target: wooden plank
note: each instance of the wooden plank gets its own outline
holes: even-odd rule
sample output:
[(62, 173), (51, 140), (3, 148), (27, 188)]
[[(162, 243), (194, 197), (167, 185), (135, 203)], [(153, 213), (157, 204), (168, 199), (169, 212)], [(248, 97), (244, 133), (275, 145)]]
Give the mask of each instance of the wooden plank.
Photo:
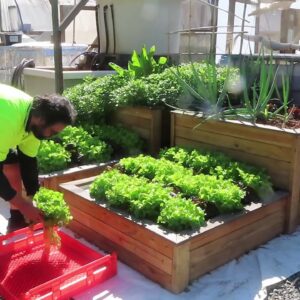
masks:
[(252, 142), (254, 141), (246, 139), (239, 137), (234, 137), (225, 135), (221, 132), (220, 134), (216, 133), (209, 132), (202, 130), (195, 130), (187, 128), (176, 126), (175, 129), (176, 134), (176, 138), (187, 138), (194, 141), (216, 146), (240, 151), (264, 157), (272, 158), (280, 160), (290, 162), (293, 156), (293, 151), (291, 147), (286, 147), (270, 144), (258, 141)]
[(97, 165), (88, 165), (80, 166), (75, 168), (71, 168), (66, 170), (51, 174), (47, 175), (41, 175), (40, 174), (39, 179), (41, 186), (51, 189), (55, 190), (59, 190), (59, 184), (80, 179), (94, 176), (98, 175), (109, 166), (111, 166), (115, 164), (115, 160), (111, 162), (105, 163)]
[(265, 224), (275, 224), (280, 223), (284, 224), (285, 220), (285, 211), (280, 211), (273, 214), (267, 216), (262, 219), (256, 221), (256, 222), (248, 224), (247, 226), (241, 226), (240, 228), (212, 241), (193, 250), (192, 253), (195, 257), (191, 259), (195, 264), (199, 260), (204, 259), (207, 255), (211, 255), (220, 251), (220, 249), (225, 249), (229, 245), (234, 244), (238, 245), (237, 241), (243, 236), (248, 236), (252, 232), (257, 232), (260, 228), (265, 226)]
[(88, 241), (94, 244), (107, 251), (112, 251), (112, 249), (117, 252), (118, 259), (136, 270), (155, 282), (159, 283), (163, 287), (167, 289), (172, 291), (172, 280), (170, 275), (165, 273), (141, 258), (121, 247), (116, 243), (111, 242), (110, 240), (100, 234), (78, 222), (73, 221), (72, 224), (71, 229), (79, 235), (83, 237)]
[(299, 223), (299, 210), (300, 204), (299, 206), (300, 196), (300, 137), (298, 137), (296, 142), (295, 144), (292, 168), (291, 173), (292, 171), (292, 178), (291, 178), (289, 190), (291, 191), (291, 195), (290, 200), (288, 203), (287, 212), (288, 216), (286, 229), (288, 233), (290, 233), (294, 231)]
[(190, 244), (191, 243), (187, 242), (183, 244), (175, 247), (174, 252), (173, 258), (172, 275), (172, 291), (176, 293), (180, 293), (181, 292), (185, 289), (189, 282), (190, 264)]
[(153, 119), (147, 119), (145, 118), (141, 115), (136, 116), (134, 115), (129, 115), (129, 116), (121, 114), (121, 115), (113, 116), (112, 120), (114, 124), (119, 123), (121, 123), (123, 126), (132, 128), (133, 127), (139, 127), (144, 128), (149, 130), (149, 129), (151, 126), (151, 120)]
[(138, 106), (133, 106), (131, 107), (121, 107), (117, 109), (114, 113), (116, 116), (117, 117), (123, 115), (130, 118), (132, 116), (136, 116), (141, 117), (146, 119), (151, 120), (153, 116), (157, 111), (162, 110), (159, 108), (154, 108)]
[[(241, 232), (238, 243), (234, 243), (230, 245), (225, 248), (221, 248), (219, 252), (208, 256), (204, 259), (196, 263), (191, 261), (190, 276), (190, 280), (195, 279), (204, 274), (224, 264), (233, 259), (235, 259), (247, 252), (268, 241), (280, 234), (283, 230), (284, 226), (284, 220), (276, 222), (266, 223), (261, 227), (245, 235)], [(196, 254), (191, 252), (191, 258), (194, 258)]]
[(105, 237), (113, 242), (118, 244), (122, 248), (126, 249), (126, 250), (135, 254), (136, 256), (141, 258), (157, 268), (170, 275), (172, 271), (172, 260), (168, 257), (150, 248), (141, 241), (134, 239), (129, 235), (127, 235), (117, 230), (103, 222), (96, 219), (78, 209), (71, 207), (71, 212), (73, 216), (76, 221), (81, 223), (87, 227), (93, 229), (98, 232)]
[(162, 254), (168, 257), (172, 258), (173, 254), (173, 250), (174, 244), (168, 240), (163, 238), (143, 227), (125, 218), (114, 213), (112, 213), (108, 210), (90, 201), (83, 199), (79, 196), (68, 191), (64, 190), (65, 199), (71, 208), (74, 208), (80, 210), (85, 213), (90, 217), (96, 218), (98, 220), (104, 222), (108, 225), (125, 234), (128, 235), (132, 238), (141, 241), (145, 245)]
[[(153, 109), (146, 107), (123, 107), (125, 108), (120, 108), (112, 114), (112, 123), (115, 124), (119, 123), (126, 128), (127, 128), (136, 132), (143, 138), (147, 141), (147, 149), (150, 154), (155, 155), (157, 154), (162, 144), (162, 108), (157, 108)], [(167, 138), (163, 140), (168, 140)], [(166, 133), (169, 135), (169, 132)]]
[[(176, 126), (180, 126), (190, 128), (195, 128), (194, 130), (200, 131), (204, 130), (209, 132), (218, 133), (222, 132), (225, 135), (252, 140), (273, 144), (285, 147), (292, 144), (295, 140), (295, 133), (277, 130), (272, 130), (265, 128), (240, 124), (211, 120), (200, 124), (200, 119), (196, 117), (191, 117), (187, 115), (172, 113), (175, 119), (174, 123)], [(197, 126), (197, 128), (194, 127)]]
[(191, 140), (180, 138), (175, 138), (175, 145), (188, 147), (188, 146), (200, 149), (205, 149), (219, 151), (223, 152), (238, 160), (243, 161), (247, 163), (253, 164), (253, 165), (265, 168), (272, 179), (272, 181), (276, 187), (285, 189), (289, 189), (290, 185), (291, 174), (290, 172), (291, 164), (287, 162), (276, 160), (258, 156), (240, 151), (235, 150), (221, 147), (221, 146), (217, 147), (203, 143), (197, 142)]
[(230, 233), (247, 226), (257, 222), (259, 220), (261, 220), (280, 212), (285, 213), (288, 197), (284, 197), (278, 201), (271, 203), (266, 206), (262, 207), (257, 210), (250, 212), (236, 219), (226, 222), (222, 225), (205, 232), (198, 236), (190, 240), (191, 245), (190, 247), (191, 251), (211, 242), (230, 234)]

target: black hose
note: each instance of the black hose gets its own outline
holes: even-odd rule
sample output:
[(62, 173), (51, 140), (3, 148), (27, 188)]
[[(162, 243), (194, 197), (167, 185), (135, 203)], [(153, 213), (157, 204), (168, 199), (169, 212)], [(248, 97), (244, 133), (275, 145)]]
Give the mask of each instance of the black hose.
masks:
[(20, 64), (16, 66), (12, 75), (11, 84), (14, 87), (24, 90), (24, 85), (23, 76), (22, 78), (24, 68), (34, 68), (35, 66), (33, 59), (27, 59), (23, 58)]
[(113, 49), (113, 54), (116, 54), (116, 42), (115, 27), (114, 9), (114, 5), (112, 4), (110, 5), (111, 13), (112, 20), (113, 36), (113, 40), (114, 44)]
[(97, 5), (96, 8), (96, 24), (97, 40), (97, 52), (100, 53), (100, 38), (99, 23), (99, 5)]
[(109, 46), (109, 35), (108, 28), (107, 15), (108, 5), (106, 5), (103, 7), (104, 21), (105, 32), (106, 40), (106, 47), (105, 54), (109, 53), (108, 52)]

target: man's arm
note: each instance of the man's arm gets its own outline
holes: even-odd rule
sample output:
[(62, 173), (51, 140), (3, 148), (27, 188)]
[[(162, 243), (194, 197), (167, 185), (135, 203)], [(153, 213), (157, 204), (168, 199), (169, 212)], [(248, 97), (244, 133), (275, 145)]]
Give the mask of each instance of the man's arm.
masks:
[(40, 210), (33, 206), (33, 203), (25, 201), (20, 193), (17, 193), (11, 186), (8, 180), (3, 171), (3, 162), (0, 162), (0, 197), (1, 197), (5, 200), (10, 202), (13, 206), (20, 210), (21, 213), (30, 220), (34, 222), (41, 222), (43, 219), (42, 215), (40, 211)]
[(28, 196), (32, 196), (39, 190), (38, 171), (37, 161), (36, 157), (32, 157), (25, 155), (19, 148), (18, 150), (18, 156), (20, 169), (22, 180)]

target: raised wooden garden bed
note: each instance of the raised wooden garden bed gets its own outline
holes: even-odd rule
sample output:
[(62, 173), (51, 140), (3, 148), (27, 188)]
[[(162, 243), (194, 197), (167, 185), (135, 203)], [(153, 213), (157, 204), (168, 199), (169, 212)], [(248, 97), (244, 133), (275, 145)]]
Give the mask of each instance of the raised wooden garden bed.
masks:
[(204, 122), (201, 117), (194, 114), (175, 111), (171, 113), (171, 146), (190, 146), (197, 148), (219, 150), (230, 155), (234, 158), (265, 168), (271, 177), (275, 186), (289, 191), (291, 196), (287, 206), (287, 217), (286, 232), (292, 232), (300, 222), (299, 216), (300, 184), (300, 130), (282, 129), (271, 126), (261, 125), (255, 125), (246, 122), (232, 121), (220, 121), (212, 120)]
[(161, 147), (165, 146), (169, 146), (170, 140), (170, 112), (162, 108), (136, 107), (123, 107), (117, 109), (113, 114), (111, 120), (112, 124), (120, 124), (124, 127), (138, 133), (146, 142), (147, 150), (151, 155), (156, 155)]
[(245, 211), (237, 214), (227, 215), (212, 219), (198, 230), (188, 231), (181, 234), (176, 234), (151, 222), (136, 221), (129, 214), (108, 208), (105, 203), (97, 204), (89, 195), (88, 188), (94, 177), (61, 184), (59, 189), (64, 192), (65, 198), (69, 205), (74, 219), (69, 226), (72, 230), (103, 249), (109, 251), (115, 250), (121, 260), (165, 288), (175, 293), (181, 293), (191, 281), (225, 263), (264, 243), (283, 232), (285, 223), (287, 193), (276, 193), (271, 201), (264, 204), (252, 204), (245, 207)]
[(40, 186), (54, 190), (58, 190), (61, 183), (63, 183), (89, 177), (98, 175), (99, 174), (110, 165), (114, 164), (116, 162), (112, 161), (112, 162), (96, 164), (85, 165), (71, 168), (61, 171), (59, 171), (43, 175), (39, 175)]

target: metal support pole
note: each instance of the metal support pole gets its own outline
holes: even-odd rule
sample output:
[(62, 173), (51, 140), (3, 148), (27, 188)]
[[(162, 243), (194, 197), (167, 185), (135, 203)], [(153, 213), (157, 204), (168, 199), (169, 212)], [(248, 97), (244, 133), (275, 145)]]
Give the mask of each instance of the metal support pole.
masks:
[(210, 57), (212, 57), (215, 61), (216, 57), (216, 47), (217, 37), (218, 19), (218, 11), (219, 1), (217, 0), (215, 0), (211, 3), (214, 5), (212, 13), (212, 27), (213, 25), (212, 33), (210, 41)]
[(58, 4), (58, 0), (50, 0), (50, 1), (52, 8), (52, 25), (53, 31), (54, 53), (55, 75), (55, 89), (56, 93), (61, 94), (62, 94), (63, 90), (63, 75), (62, 58), (61, 37), (61, 32), (59, 29), (59, 23)]
[(241, 35), (240, 48), (239, 53), (241, 56), (243, 46), (244, 32), (245, 24), (245, 20), (246, 16), (247, 4), (245, 0), (243, 11), (243, 18), (241, 28)]

